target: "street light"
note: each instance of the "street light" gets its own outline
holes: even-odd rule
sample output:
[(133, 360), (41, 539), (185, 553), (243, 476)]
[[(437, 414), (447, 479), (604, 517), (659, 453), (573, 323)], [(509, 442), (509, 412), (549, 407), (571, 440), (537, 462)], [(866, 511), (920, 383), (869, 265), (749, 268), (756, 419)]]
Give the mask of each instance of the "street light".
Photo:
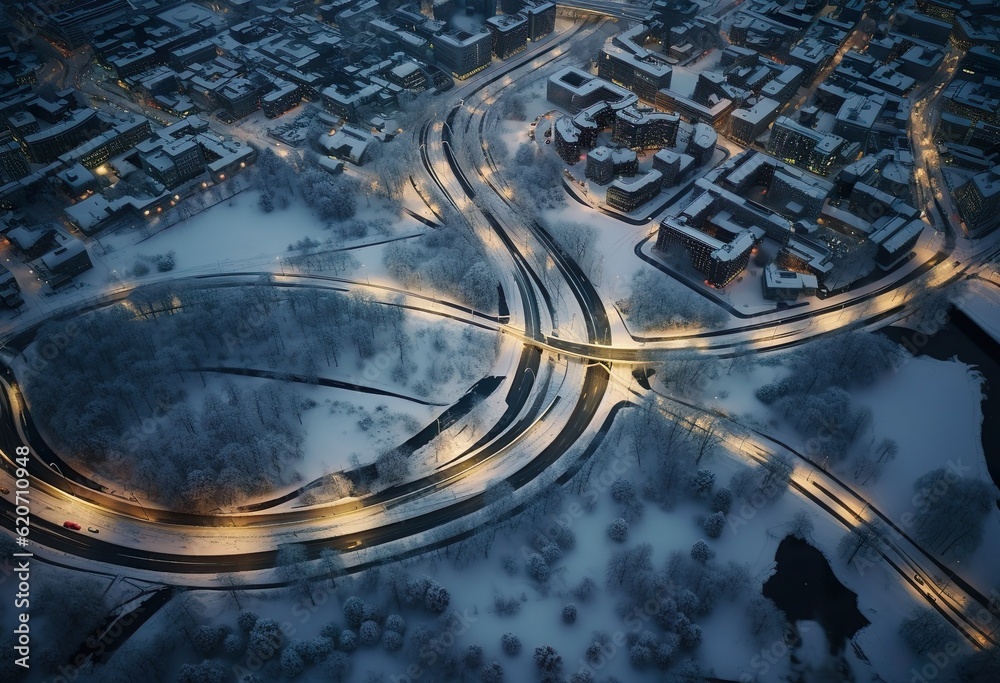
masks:
[(283, 265), (280, 256), (276, 256), (276, 260), (278, 263), (280, 270), (281, 274), (284, 275)]
[(145, 517), (148, 522), (150, 519), (147, 513), (139, 500), (135, 495), (135, 494), (129, 491), (130, 499), (138, 504)]
[(70, 489), (70, 493), (73, 495), (76, 495), (76, 493), (73, 489), (73, 482), (61, 472), (61, 470), (55, 462), (50, 462), (49, 464), (50, 468), (54, 469), (60, 476), (65, 479)]
[(365, 264), (361, 264), (361, 265), (364, 270), (366, 279), (366, 283), (370, 286), (370, 281), (368, 272), (366, 267)]

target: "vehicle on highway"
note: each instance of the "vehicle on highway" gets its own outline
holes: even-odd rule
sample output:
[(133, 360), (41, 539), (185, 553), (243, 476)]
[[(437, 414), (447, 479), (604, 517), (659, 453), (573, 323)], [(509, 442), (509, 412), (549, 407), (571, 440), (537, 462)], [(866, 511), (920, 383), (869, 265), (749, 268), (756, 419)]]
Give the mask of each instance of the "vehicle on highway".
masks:
[(10, 492), (8, 488), (1, 486), (0, 487), (0, 493), (1, 493), (5, 495), (9, 494)]
[(88, 530), (88, 532), (96, 534), (99, 533), (99, 529), (95, 527), (91, 526), (89, 526), (87, 530)]
[(926, 585), (924, 581), (918, 574), (914, 574), (914, 578), (918, 584), (922, 585)]
[(65, 528), (73, 530), (81, 530), (81, 525), (77, 523), (70, 521), (65, 521), (63, 525)]

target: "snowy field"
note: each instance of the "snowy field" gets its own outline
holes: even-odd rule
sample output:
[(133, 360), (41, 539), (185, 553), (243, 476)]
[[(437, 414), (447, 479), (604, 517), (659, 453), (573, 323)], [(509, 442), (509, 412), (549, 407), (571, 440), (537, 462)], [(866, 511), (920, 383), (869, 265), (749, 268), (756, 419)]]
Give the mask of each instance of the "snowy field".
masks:
[[(938, 468), (956, 468), (964, 477), (976, 477), (992, 485), (984, 457), (980, 435), (982, 418), (980, 378), (970, 366), (957, 362), (946, 362), (924, 357), (908, 359), (896, 372), (885, 376), (872, 387), (851, 390), (857, 405), (870, 408), (874, 414), (873, 443), (888, 437), (899, 444), (899, 455), (888, 463), (878, 479), (865, 485), (855, 482), (850, 473), (850, 464), (846, 461), (837, 472), (885, 514), (906, 530), (905, 520), (915, 513), (921, 502), (915, 499), (913, 483), (923, 475)], [(783, 376), (783, 370), (773, 366), (757, 366), (745, 381), (735, 381), (725, 373), (707, 385), (700, 398), (707, 407), (721, 410), (739, 420), (744, 416), (764, 426), (767, 433), (805, 453), (809, 453), (808, 440), (775, 417), (772, 411), (753, 396), (755, 389)], [(1000, 515), (987, 516), (982, 544), (974, 555), (954, 566), (963, 577), (985, 594), (1000, 588), (996, 567), (1000, 557)], [(934, 387), (933, 400), (928, 400), (926, 387)]]

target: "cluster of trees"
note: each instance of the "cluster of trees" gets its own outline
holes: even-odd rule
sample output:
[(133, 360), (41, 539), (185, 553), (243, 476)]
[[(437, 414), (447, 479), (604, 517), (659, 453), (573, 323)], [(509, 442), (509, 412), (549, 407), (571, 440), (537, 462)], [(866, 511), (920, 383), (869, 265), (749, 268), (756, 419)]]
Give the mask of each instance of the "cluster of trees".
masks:
[(461, 302), (483, 311), (495, 311), (498, 307), (498, 294), (499, 276), (477, 236), (455, 216), (449, 216), (445, 223), (424, 235), (421, 239), (397, 241), (387, 246), (384, 253), (384, 262), (390, 274), (408, 288), (420, 289), (428, 286), (439, 290)]
[[(816, 341), (798, 348), (784, 357), (783, 363), (790, 371), (781, 379), (758, 388), (755, 394), (759, 400), (774, 407), (799, 433), (817, 438), (822, 452), (815, 455), (836, 464), (845, 460), (852, 445), (871, 429), (873, 421), (871, 410), (854, 408), (848, 388), (871, 385), (885, 372), (898, 366), (906, 354), (902, 348), (882, 335), (859, 331), (853, 331), (846, 334)], [(856, 479), (877, 477), (880, 466), (894, 458), (899, 448), (890, 439), (877, 444), (871, 444), (856, 455), (853, 465)]]
[(304, 169), (298, 176), (298, 191), (308, 206), (316, 211), (321, 220), (341, 222), (353, 218), (357, 210), (357, 196), (362, 193), (361, 185), (354, 177), (343, 174), (334, 176), (320, 168), (313, 167)]
[[(721, 600), (737, 601), (749, 586), (750, 574), (747, 566), (731, 562), (723, 566), (716, 564), (705, 541), (698, 541), (687, 554), (676, 550), (669, 557), (663, 569), (657, 571), (651, 562), (652, 548), (648, 543), (613, 551), (606, 567), (605, 579), (610, 590), (622, 593), (624, 597), (618, 611), (628, 623), (642, 623), (644, 628), (633, 628), (628, 636), (630, 661), (635, 668), (642, 669), (652, 665), (665, 669), (673, 667), (683, 652), (696, 649), (701, 644), (702, 632), (696, 621), (712, 612)], [(592, 660), (602, 650), (599, 637), (587, 650), (587, 658)]]
[(982, 542), (985, 523), (995, 505), (994, 487), (978, 478), (960, 477), (949, 469), (939, 468), (920, 477), (914, 484), (915, 495), (913, 499), (918, 505), (914, 519), (914, 533), (918, 541), (927, 548), (946, 557), (961, 560), (971, 556)]
[(131, 269), (127, 272), (130, 277), (139, 277), (144, 276), (150, 273), (154, 266), (159, 273), (170, 272), (175, 266), (175, 253), (173, 250), (163, 254), (147, 255), (139, 255)]
[(672, 508), (677, 501), (688, 495), (701, 496), (694, 488), (700, 483), (691, 479), (704, 459), (710, 457), (720, 442), (720, 437), (713, 419), (706, 417), (699, 418), (693, 413), (680, 408), (667, 415), (655, 394), (650, 394), (636, 407), (623, 414), (620, 436), (628, 435), (630, 449), (645, 473), (644, 495), (667, 509)]
[[(165, 284), (139, 289), (126, 302), (65, 323), (54, 323), (44, 328), (28, 353), (30, 365), (40, 369), (25, 376), (25, 392), (34, 416), (65, 452), (105, 477), (160, 501), (190, 508), (231, 504), (294, 479), (287, 467), (302, 455), (301, 414), (311, 406), (283, 384), (274, 381), (248, 390), (229, 384), (222, 393), (209, 393), (197, 406), (187, 399), (188, 382), (206, 379), (203, 368), (219, 365), (274, 367), (313, 378), (349, 358), (358, 363), (381, 352), (408, 368), (415, 366), (401, 308), (376, 302), (361, 293), (348, 295), (330, 291), (278, 289), (265, 279), (259, 284), (235, 289), (179, 290)], [(51, 360), (41, 357), (41, 350), (62, 344), (66, 348)]]
[(261, 209), (265, 212), (269, 213), (275, 209), (283, 209), (288, 207), (294, 194), (297, 181), (295, 170), (274, 153), (269, 146), (259, 152), (257, 159), (251, 169), (251, 176), (254, 188), (258, 190), (260, 194), (258, 202)]
[(260, 152), (252, 170), (253, 185), (259, 192), (258, 206), (266, 213), (288, 207), (297, 192), (309, 207), (316, 211), (322, 221), (343, 222), (353, 217), (357, 209), (357, 198), (364, 190), (355, 178), (342, 174), (334, 176), (315, 163), (310, 163), (308, 158), (301, 168), (296, 168), (276, 155), (269, 147)]
[[(98, 631), (110, 609), (104, 600), (105, 582), (93, 576), (84, 573), (49, 575), (47, 567), (44, 573), (36, 569), (32, 575), (31, 616), (32, 634), (45, 634), (32, 640), (30, 665), (44, 673), (55, 674), (70, 661), (79, 648), (90, 638), (97, 642), (100, 635)], [(13, 666), (13, 655), (0, 666), (0, 672), (9, 667), (11, 675), (3, 680), (21, 680), (20, 668)], [(2, 642), (5, 647), (10, 646), (9, 652), (14, 652), (12, 638), (5, 637)], [(3, 554), (6, 560), (11, 561), (9, 554)]]
[(995, 646), (982, 650), (969, 653), (964, 642), (951, 626), (936, 612), (928, 608), (917, 608), (900, 623), (899, 634), (914, 654), (920, 657), (940, 657), (945, 656), (949, 658), (960, 652), (955, 669), (956, 679), (964, 683), (990, 683), (1000, 679), (1000, 648)]
[(399, 137), (389, 143), (369, 146), (368, 158), (365, 165), (377, 179), (373, 182), (372, 187), (375, 194), (393, 201), (400, 201), (405, 187), (409, 182), (412, 169), (419, 163), (417, 151), (414, 143), (410, 142), (409, 138)]
[(678, 329), (683, 328), (718, 328), (723, 326), (728, 318), (724, 310), (698, 294), (672, 280), (664, 274), (645, 267), (633, 273), (630, 296), (615, 302), (634, 328), (641, 331)]
[(553, 150), (548, 150), (532, 141), (521, 144), (503, 170), (520, 196), (519, 200), (522, 204), (535, 209), (553, 209), (562, 206), (565, 201), (565, 193), (561, 186), (563, 175), (563, 162)]
[(596, 247), (597, 231), (593, 226), (578, 222), (556, 221), (546, 226), (549, 233), (564, 252), (587, 274), (588, 278), (594, 281), (598, 281), (602, 278), (603, 258)]

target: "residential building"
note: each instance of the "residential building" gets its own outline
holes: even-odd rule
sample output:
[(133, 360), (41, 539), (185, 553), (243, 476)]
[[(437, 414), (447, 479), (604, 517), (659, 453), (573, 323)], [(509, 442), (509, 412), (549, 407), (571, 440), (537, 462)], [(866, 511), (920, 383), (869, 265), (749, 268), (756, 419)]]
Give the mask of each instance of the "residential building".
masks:
[(777, 117), (782, 107), (779, 102), (765, 97), (761, 99), (749, 109), (735, 109), (730, 117), (731, 137), (744, 144), (750, 144), (764, 133)]
[(94, 168), (101, 165), (111, 158), (133, 148), (140, 142), (149, 138), (152, 132), (148, 118), (132, 114), (128, 119), (116, 121), (108, 131), (94, 137), (59, 157), (65, 164), (79, 163), (88, 168)]
[(557, 153), (567, 164), (572, 165), (579, 162), (582, 150), (580, 140), (580, 130), (569, 116), (563, 116), (556, 120), (554, 127), (554, 144)]
[(996, 224), (1000, 211), (1000, 166), (995, 166), (989, 170), (978, 174), (955, 190), (955, 202), (963, 218), (970, 230), (975, 230)]
[(11, 140), (5, 143), (0, 143), (0, 185), (21, 179), (30, 173), (30, 168), (27, 160), (20, 146), (16, 142)]
[(489, 16), (486, 20), (486, 27), (492, 35), (492, 54), (499, 59), (504, 60), (525, 49), (528, 41), (528, 20), (523, 14)]
[(817, 278), (811, 274), (804, 274), (792, 271), (778, 269), (774, 263), (766, 265), (761, 279), (764, 298), (777, 301), (795, 301), (800, 295), (807, 296), (815, 295), (818, 285)]
[(62, 154), (102, 132), (108, 127), (98, 116), (94, 109), (82, 109), (75, 112), (63, 122), (24, 137), (24, 142), (33, 163), (48, 163), (55, 160)]
[(598, 60), (598, 76), (633, 92), (640, 98), (649, 102), (655, 101), (657, 91), (671, 86), (672, 68), (663, 58), (649, 52), (644, 56), (638, 56), (614, 44), (608, 44), (603, 47)]
[(656, 170), (651, 170), (645, 174), (630, 181), (616, 179), (610, 184), (606, 196), (606, 203), (613, 208), (626, 212), (631, 212), (649, 201), (659, 193), (662, 182), (662, 174)]
[(916, 243), (925, 226), (924, 222), (918, 219), (909, 220), (900, 216), (885, 217), (881, 222), (885, 225), (874, 231), (869, 238), (878, 248), (875, 255), (875, 264), (884, 269), (888, 269), (909, 255), (910, 251)]
[(276, 118), (297, 107), (302, 101), (302, 89), (298, 84), (287, 82), (282, 82), (277, 89), (261, 97), (260, 102), (261, 108), (266, 118)]
[(825, 244), (805, 236), (797, 235), (790, 239), (779, 251), (775, 261), (775, 266), (781, 269), (815, 276), (818, 283), (822, 284), (833, 268), (832, 254)]
[(490, 31), (482, 29), (474, 33), (461, 30), (435, 36), (432, 43), (435, 59), (458, 79), (465, 79), (487, 67), (491, 62), (493, 37)]
[(670, 147), (675, 145), (680, 119), (679, 114), (657, 112), (651, 109), (639, 109), (635, 105), (617, 110), (613, 123), (612, 142), (634, 149), (640, 149)]
[(767, 147), (768, 152), (787, 163), (804, 167), (811, 171), (820, 175), (828, 175), (845, 143), (845, 139), (837, 135), (821, 133), (797, 123), (787, 117), (782, 116), (777, 118), (772, 128)]
[(653, 168), (659, 171), (663, 175), (662, 187), (671, 187), (679, 183), (695, 166), (693, 158), (686, 154), (680, 154), (664, 149), (655, 153), (653, 159)]
[(601, 145), (587, 153), (587, 163), (584, 175), (601, 185), (609, 184), (615, 177), (634, 177), (638, 171), (638, 161), (636, 153), (632, 150), (623, 148), (613, 149)]
[(62, 244), (52, 251), (43, 255), (37, 262), (39, 271), (47, 278), (46, 282), (51, 286), (58, 286), (59, 283), (93, 267), (90, 257), (83, 242), (76, 238), (67, 236), (67, 238)]
[(694, 268), (706, 276), (707, 282), (716, 287), (723, 287), (737, 277), (746, 267), (755, 242), (752, 232), (748, 230), (741, 231), (734, 238), (727, 242), (706, 233), (689, 224), (687, 216), (681, 215), (664, 219), (659, 227), (656, 245), (657, 251), (668, 252), (673, 246), (679, 246), (685, 249)]
[(556, 7), (554, 3), (550, 2), (541, 2), (529, 5), (522, 11), (527, 15), (528, 23), (528, 40), (532, 42), (536, 42), (554, 31), (556, 14)]
[(172, 189), (204, 172), (205, 164), (201, 149), (192, 136), (185, 136), (169, 142), (157, 141), (149, 144), (147, 148), (153, 150), (147, 152), (139, 151), (144, 171), (167, 189)]
[(578, 68), (569, 66), (550, 76), (547, 82), (546, 96), (548, 100), (570, 114), (574, 114), (601, 101), (611, 103), (615, 108), (620, 109), (636, 104), (637, 96), (631, 92)]

